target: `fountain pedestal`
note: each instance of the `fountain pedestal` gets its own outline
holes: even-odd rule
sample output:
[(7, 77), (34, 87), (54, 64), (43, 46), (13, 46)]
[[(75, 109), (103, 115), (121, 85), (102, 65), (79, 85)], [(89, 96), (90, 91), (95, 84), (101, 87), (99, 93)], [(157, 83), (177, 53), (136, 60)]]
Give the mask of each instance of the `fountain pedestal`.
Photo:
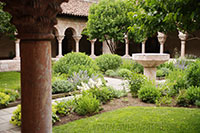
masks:
[(144, 67), (144, 75), (148, 77), (151, 80), (155, 80), (156, 78), (156, 67), (161, 64), (162, 64), (170, 59), (170, 55), (168, 54), (162, 54), (150, 53), (146, 53), (144, 54), (134, 54), (132, 55), (132, 59), (140, 64)]

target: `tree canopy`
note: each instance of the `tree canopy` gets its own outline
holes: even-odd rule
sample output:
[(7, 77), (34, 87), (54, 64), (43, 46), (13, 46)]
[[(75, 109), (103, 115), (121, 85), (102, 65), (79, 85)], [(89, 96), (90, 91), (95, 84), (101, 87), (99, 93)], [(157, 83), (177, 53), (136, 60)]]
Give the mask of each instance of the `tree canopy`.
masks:
[(12, 16), (8, 13), (3, 11), (3, 9), (4, 3), (0, 2), (0, 37), (4, 34), (5, 36), (5, 34), (13, 37), (14, 35), (14, 33), (16, 30), (15, 26), (10, 23), (11, 17)]
[(115, 42), (119, 41), (123, 41), (124, 37), (124, 34), (127, 33), (128, 29), (127, 29), (130, 25), (130, 21), (128, 17), (128, 12), (133, 11), (134, 9), (131, 3), (131, 1), (127, 0), (99, 0), (101, 1), (97, 4), (94, 4), (90, 7), (87, 25), (87, 30), (86, 34), (88, 35), (90, 39), (94, 39), (96, 38), (101, 40), (102, 41), (106, 41), (112, 53), (114, 53), (116, 48)]

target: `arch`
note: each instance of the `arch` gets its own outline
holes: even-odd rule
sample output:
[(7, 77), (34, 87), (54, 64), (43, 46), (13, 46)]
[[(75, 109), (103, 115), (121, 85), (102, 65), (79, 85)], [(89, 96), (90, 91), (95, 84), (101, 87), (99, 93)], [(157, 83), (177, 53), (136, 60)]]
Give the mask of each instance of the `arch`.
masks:
[(65, 35), (63, 40), (62, 43), (62, 51), (63, 55), (64, 55), (70, 52), (75, 51), (75, 45), (76, 43), (73, 37), (75, 34), (76, 36), (76, 31), (72, 28), (70, 27), (65, 30), (65, 34), (63, 35)]
[(71, 32), (73, 36), (77, 35), (77, 33), (75, 29), (76, 28), (70, 27), (69, 27), (65, 30), (64, 34), (65, 36), (70, 29), (70, 33)]
[(97, 39), (94, 46), (95, 51), (94, 49), (94, 54), (97, 56), (99, 56), (103, 54), (103, 43), (98, 40), (100, 39)]
[(55, 38), (51, 40), (51, 49), (52, 57), (55, 58), (58, 54), (58, 43), (57, 36), (59, 36), (59, 33), (56, 27), (54, 27), (52, 31), (52, 35), (53, 33), (55, 37), (53, 37)]
[(81, 52), (83, 52), (88, 55), (91, 55), (91, 43), (88, 39), (88, 36), (84, 35), (82, 35), (82, 37), (79, 42), (80, 53)]

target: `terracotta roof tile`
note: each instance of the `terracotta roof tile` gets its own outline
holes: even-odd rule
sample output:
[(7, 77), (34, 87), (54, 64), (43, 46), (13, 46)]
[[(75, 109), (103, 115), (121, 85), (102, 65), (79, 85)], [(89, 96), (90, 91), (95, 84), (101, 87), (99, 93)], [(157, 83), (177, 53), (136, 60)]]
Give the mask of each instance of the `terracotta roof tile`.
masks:
[(69, 0), (69, 1), (67, 4), (66, 2), (62, 3), (61, 8), (63, 9), (62, 14), (66, 14), (76, 16), (86, 16), (86, 17), (88, 16), (89, 8), (92, 4), (92, 2), (80, 0)]

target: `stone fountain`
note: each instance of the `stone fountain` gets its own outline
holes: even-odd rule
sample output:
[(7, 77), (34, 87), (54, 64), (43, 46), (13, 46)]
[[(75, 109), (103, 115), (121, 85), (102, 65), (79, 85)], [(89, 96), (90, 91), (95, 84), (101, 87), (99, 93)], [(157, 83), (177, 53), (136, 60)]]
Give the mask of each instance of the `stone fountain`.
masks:
[(134, 54), (132, 55), (132, 59), (142, 65), (143, 65), (144, 69), (144, 75), (146, 76), (151, 80), (155, 80), (156, 78), (156, 67), (161, 64), (162, 64), (170, 59), (170, 55), (168, 54), (151, 53), (141, 53), (139, 54)]

